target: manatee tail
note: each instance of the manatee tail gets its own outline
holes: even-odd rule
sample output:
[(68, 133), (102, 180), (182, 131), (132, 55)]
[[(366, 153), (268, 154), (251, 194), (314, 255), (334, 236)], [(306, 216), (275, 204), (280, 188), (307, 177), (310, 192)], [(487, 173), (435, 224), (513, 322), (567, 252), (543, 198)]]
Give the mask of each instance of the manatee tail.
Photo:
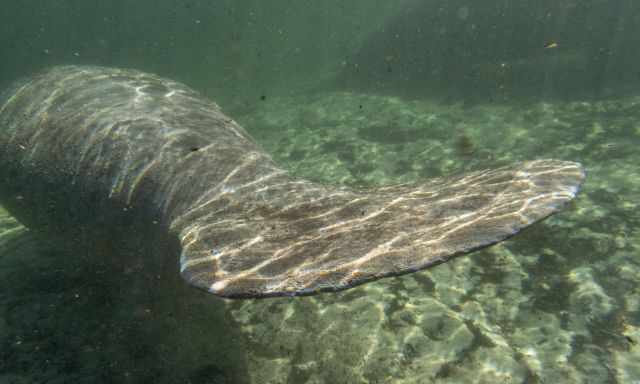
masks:
[(558, 211), (576, 195), (584, 178), (583, 168), (577, 163), (552, 160), (538, 160), (492, 170), (474, 172), (454, 177), (430, 180), (427, 184), (390, 186), (366, 191), (327, 188), (303, 181), (295, 181), (263, 187), (250, 203), (222, 195), (205, 208), (210, 212), (179, 231), (182, 253), (180, 262), (182, 275), (189, 283), (223, 297), (257, 297), (312, 294), (322, 291), (338, 291), (380, 278), (413, 272), (444, 262), (457, 255), (464, 254), (506, 239), (528, 226)]

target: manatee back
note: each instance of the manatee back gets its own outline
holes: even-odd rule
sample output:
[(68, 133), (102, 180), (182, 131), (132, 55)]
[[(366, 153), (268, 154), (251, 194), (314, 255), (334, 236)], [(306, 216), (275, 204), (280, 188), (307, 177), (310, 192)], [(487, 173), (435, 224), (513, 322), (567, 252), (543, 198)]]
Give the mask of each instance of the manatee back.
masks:
[[(122, 209), (138, 210), (138, 215), (168, 224), (168, 217), (193, 195), (201, 192), (198, 186), (213, 182), (227, 174), (237, 166), (243, 152), (261, 153), (243, 129), (221, 112), (218, 106), (182, 84), (139, 71), (96, 67), (56, 67), (20, 81), (9, 88), (0, 107), (0, 173), (5, 181), (0, 188), (0, 198), (10, 211), (31, 228), (57, 226), (64, 222), (74, 223), (64, 228), (88, 224), (97, 216), (101, 222), (112, 222)], [(268, 155), (262, 154), (262, 163), (272, 164)], [(202, 163), (209, 165), (203, 172)]]

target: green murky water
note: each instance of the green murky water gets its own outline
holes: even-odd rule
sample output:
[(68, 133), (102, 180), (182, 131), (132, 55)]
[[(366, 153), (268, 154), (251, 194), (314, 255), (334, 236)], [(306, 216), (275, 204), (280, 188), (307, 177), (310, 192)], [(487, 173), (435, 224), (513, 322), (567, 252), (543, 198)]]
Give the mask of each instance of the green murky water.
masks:
[(467, 2), (413, 1), (391, 2), (223, 1), (24, 2), (3, 7), (0, 40), (0, 82), (5, 83), (52, 64), (86, 63), (135, 67), (181, 80), (215, 99), (281, 163), (298, 176), (329, 183), (365, 185), (410, 181), (537, 158), (553, 158), (581, 161), (588, 175), (582, 192), (569, 209), (496, 246), (422, 272), (367, 284), (341, 293), (299, 298), (227, 301), (190, 289), (177, 280), (160, 283), (133, 281), (131, 271), (68, 254), (36, 241), (32, 234), (0, 209), (0, 382), (5, 383), (559, 383), (635, 383), (640, 381), (640, 218), (637, 207), (640, 195), (640, 89), (636, 66), (640, 52), (632, 42), (639, 31), (640, 7), (631, 1), (543, 2)]

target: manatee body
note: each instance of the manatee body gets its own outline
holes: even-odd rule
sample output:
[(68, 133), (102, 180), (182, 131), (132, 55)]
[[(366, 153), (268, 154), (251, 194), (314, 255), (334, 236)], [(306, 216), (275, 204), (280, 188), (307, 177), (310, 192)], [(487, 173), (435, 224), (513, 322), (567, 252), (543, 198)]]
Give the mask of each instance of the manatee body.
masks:
[(165, 244), (155, 250), (174, 259), (183, 278), (192, 285), (226, 297), (256, 297), (311, 294), (348, 288), (374, 279), (416, 271), (497, 242), (561, 209), (577, 192), (585, 174), (578, 163), (553, 160), (538, 160), (414, 184), (407, 184), (364, 190), (325, 186), (292, 177), (272, 160), (235, 121), (223, 114), (218, 106), (183, 84), (136, 70), (75, 66), (54, 67), (14, 84), (0, 98), (0, 203), (25, 225), (48, 236), (92, 243), (109, 241), (110, 229), (119, 236), (136, 237), (140, 242)]

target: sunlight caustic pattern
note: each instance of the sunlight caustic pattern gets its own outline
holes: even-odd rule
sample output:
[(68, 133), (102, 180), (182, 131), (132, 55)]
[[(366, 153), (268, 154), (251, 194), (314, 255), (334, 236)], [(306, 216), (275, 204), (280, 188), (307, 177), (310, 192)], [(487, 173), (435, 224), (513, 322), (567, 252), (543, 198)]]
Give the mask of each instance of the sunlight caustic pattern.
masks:
[(585, 175), (579, 163), (554, 160), (538, 160), (419, 183), (363, 190), (325, 186), (294, 178), (277, 166), (237, 123), (223, 114), (218, 106), (181, 83), (133, 70), (68, 66), (51, 69), (17, 84), (0, 99), (0, 176), (8, 182), (1, 185), (0, 202), (27, 226), (48, 228), (53, 233), (63, 222), (106, 227), (132, 220), (162, 227), (166, 238), (175, 238), (179, 246), (174, 257), (179, 260), (181, 274), (189, 283), (218, 295), (229, 297), (256, 297), (309, 294), (348, 288), (374, 279), (416, 271), (507, 238), (523, 228), (559, 210), (577, 194)]

